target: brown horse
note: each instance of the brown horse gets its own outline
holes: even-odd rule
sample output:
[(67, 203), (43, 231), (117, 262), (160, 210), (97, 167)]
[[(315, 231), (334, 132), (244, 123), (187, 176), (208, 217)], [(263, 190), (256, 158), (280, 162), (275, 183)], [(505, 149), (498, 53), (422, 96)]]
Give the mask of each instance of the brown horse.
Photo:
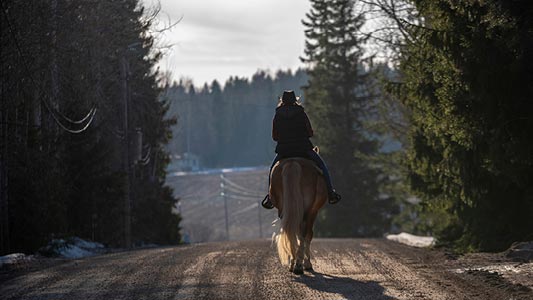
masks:
[(312, 161), (302, 158), (289, 158), (282, 160), (275, 165), (271, 174), (270, 197), (273, 203), (278, 210), (281, 217), (281, 228), (276, 237), (277, 250), (281, 263), (289, 266), (289, 270), (297, 274), (303, 274), (303, 270), (312, 271), (312, 265), (310, 261), (310, 244), (313, 237), (313, 225), (318, 212), (327, 200), (327, 190), (325, 182), (320, 170)]

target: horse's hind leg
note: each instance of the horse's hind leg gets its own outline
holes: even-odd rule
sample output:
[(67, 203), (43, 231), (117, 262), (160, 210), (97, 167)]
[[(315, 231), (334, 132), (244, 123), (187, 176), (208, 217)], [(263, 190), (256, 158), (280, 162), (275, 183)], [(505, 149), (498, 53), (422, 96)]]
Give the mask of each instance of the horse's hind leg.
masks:
[(301, 261), (300, 259), (300, 264), (298, 264), (299, 251), (300, 247), (299, 248), (298, 242), (299, 234), (293, 244), (291, 241), (290, 247), (291, 257), (290, 255), (289, 262), (289, 271), (294, 273), (297, 274), (301, 274), (299, 270), (302, 269), (302, 273), (304, 271), (301, 267)]
[(303, 274), (304, 268), (303, 264), (304, 248), (304, 243), (302, 243), (298, 251), (297, 257), (298, 258), (294, 259), (294, 266), (293, 271), (294, 273), (299, 275)]
[(289, 270), (290, 272), (294, 272), (295, 264), (295, 259), (291, 257), (290, 259), (289, 257)]
[(310, 260), (311, 259), (310, 248), (310, 239), (306, 238), (305, 241), (305, 254), (303, 263), (304, 269), (304, 270), (313, 272), (313, 269), (312, 264)]
[(317, 213), (311, 213), (306, 223), (305, 235), (304, 240), (303, 246), (305, 246), (305, 253), (303, 265), (304, 269), (311, 272), (313, 271), (313, 269), (311, 261), (311, 255), (310, 246), (313, 236), (313, 226)]
[(303, 274), (304, 268), (303, 264), (305, 247), (305, 239), (304, 241), (305, 233), (305, 224), (302, 224), (298, 238), (299, 242), (297, 248), (294, 265), (293, 272), (300, 275)]

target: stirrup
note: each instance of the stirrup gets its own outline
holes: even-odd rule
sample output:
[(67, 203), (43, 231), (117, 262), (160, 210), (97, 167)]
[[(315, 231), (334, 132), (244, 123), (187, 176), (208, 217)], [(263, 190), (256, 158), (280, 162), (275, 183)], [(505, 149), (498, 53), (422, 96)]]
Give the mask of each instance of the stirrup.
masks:
[(268, 193), (262, 201), (261, 202), (261, 206), (262, 204), (263, 208), (268, 209), (273, 209), (274, 207), (274, 206), (270, 200)]
[(341, 199), (342, 198), (336, 191), (332, 191), (328, 196), (328, 203), (333, 204), (334, 204), (338, 203)]

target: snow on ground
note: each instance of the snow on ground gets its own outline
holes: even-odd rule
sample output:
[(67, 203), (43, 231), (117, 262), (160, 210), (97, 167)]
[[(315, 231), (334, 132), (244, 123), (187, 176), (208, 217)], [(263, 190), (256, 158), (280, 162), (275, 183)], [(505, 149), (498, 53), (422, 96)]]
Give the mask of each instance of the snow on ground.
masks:
[(525, 242), (515, 243), (506, 251), (505, 256), (512, 259), (516, 261), (522, 261), (524, 262), (533, 261), (533, 241), (528, 241), (530, 242)]
[(523, 273), (528, 272), (533, 275), (533, 264), (529, 263), (524, 263), (520, 264), (518, 263), (509, 264), (502, 263), (504, 264), (497, 264), (477, 267), (469, 268), (462, 268), (451, 270), (459, 274), (474, 270), (475, 271), (485, 271), (489, 272), (494, 273), (496, 272), (500, 274), (519, 273)]
[(75, 259), (95, 255), (99, 253), (104, 249), (104, 245), (94, 242), (87, 241), (77, 237), (66, 239), (55, 239), (48, 243), (48, 244), (44, 249), (44, 251), (54, 255), (60, 256), (66, 258), (71, 258)]
[(15, 253), (7, 255), (4, 256), (0, 256), (0, 268), (4, 267), (4, 266), (16, 264), (22, 262), (28, 261), (33, 259), (33, 255), (26, 255), (22, 253)]
[(533, 284), (532, 280), (533, 276), (533, 263), (517, 263), (508, 262), (502, 261), (504, 262), (476, 262), (477, 266), (475, 265), (452, 269), (449, 271), (459, 274), (474, 274), (479, 273), (483, 274), (484, 271), (488, 276), (497, 277), (501, 277), (511, 283), (517, 285), (521, 285), (530, 289), (533, 290)]
[(194, 171), (186, 172), (182, 171), (174, 172), (169, 172), (166, 177), (192, 176), (190, 175), (207, 175), (227, 173), (233, 173), (250, 171), (265, 170), (266, 170), (270, 167), (266, 166), (260, 166), (258, 167), (241, 167), (227, 168), (211, 169), (207, 169), (199, 171)]
[(66, 246), (62, 248), (59, 252), (60, 255), (67, 258), (80, 258), (88, 256), (94, 255), (93, 253), (89, 251), (79, 247), (76, 245), (66, 245)]
[(391, 234), (386, 236), (387, 239), (393, 241), (415, 247), (428, 247), (434, 245), (435, 241), (436, 240), (432, 237), (426, 237), (413, 235), (408, 233), (403, 232), (399, 234)]

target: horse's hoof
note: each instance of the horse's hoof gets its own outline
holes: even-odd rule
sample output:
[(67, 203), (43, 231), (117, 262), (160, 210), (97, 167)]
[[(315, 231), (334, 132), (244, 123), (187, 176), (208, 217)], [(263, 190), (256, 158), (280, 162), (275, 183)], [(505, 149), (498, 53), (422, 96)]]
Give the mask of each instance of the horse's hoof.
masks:
[(293, 273), (297, 275), (302, 275), (304, 273), (303, 266), (298, 264), (297, 264), (294, 266)]

